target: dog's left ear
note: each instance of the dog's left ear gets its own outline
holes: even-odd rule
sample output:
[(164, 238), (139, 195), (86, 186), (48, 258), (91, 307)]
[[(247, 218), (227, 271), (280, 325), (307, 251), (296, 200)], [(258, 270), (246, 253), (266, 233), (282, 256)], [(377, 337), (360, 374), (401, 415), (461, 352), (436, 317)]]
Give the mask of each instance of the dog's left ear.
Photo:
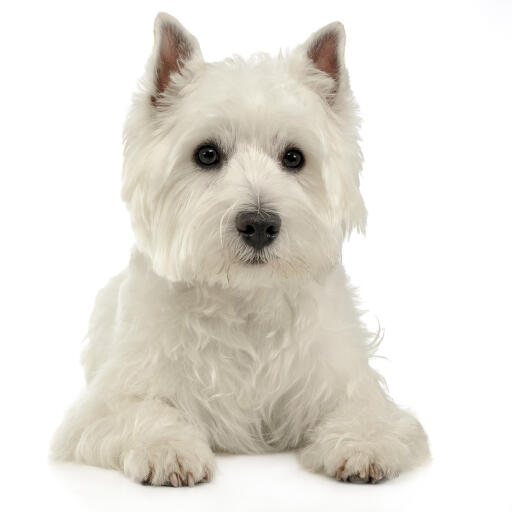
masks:
[(325, 26), (311, 35), (306, 42), (296, 49), (305, 55), (309, 64), (315, 71), (319, 71), (331, 79), (328, 81), (324, 80), (316, 82), (312, 79), (312, 85), (330, 104), (334, 103), (341, 83), (344, 78), (345, 74), (344, 54), (346, 37), (344, 27), (341, 22), (334, 22)]
[(197, 39), (184, 28), (177, 19), (165, 13), (159, 13), (155, 19), (154, 28), (154, 36), (155, 36), (153, 53), (149, 64), (152, 77), (152, 90), (151, 101), (155, 104), (162, 97), (177, 74), (183, 75), (185, 69), (195, 62), (203, 62), (202, 54)]
[(295, 54), (298, 58), (298, 65), (294, 70), (300, 74), (299, 79), (326, 101), (330, 108), (337, 111), (343, 110), (344, 120), (345, 137), (351, 139), (353, 143), (351, 151), (347, 151), (341, 156), (344, 160), (342, 164), (342, 171), (336, 175), (342, 179), (338, 194), (334, 194), (340, 201), (339, 208), (342, 213), (341, 220), (344, 237), (354, 229), (364, 233), (366, 221), (366, 209), (359, 188), (359, 175), (362, 159), (357, 140), (357, 128), (359, 123), (356, 106), (351, 92), (344, 58), (346, 37), (343, 24), (339, 22), (333, 22), (313, 33), (306, 41), (295, 50)]

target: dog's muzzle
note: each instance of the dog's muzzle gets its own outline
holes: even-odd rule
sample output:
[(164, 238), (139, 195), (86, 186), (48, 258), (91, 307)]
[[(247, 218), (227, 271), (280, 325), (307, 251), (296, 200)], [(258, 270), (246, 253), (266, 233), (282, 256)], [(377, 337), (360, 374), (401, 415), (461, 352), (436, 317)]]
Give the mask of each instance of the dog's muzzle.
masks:
[(270, 244), (278, 237), (281, 225), (281, 219), (277, 214), (269, 212), (263, 211), (256, 212), (252, 211), (243, 211), (238, 214), (235, 221), (237, 230), (245, 243), (257, 250), (261, 250), (266, 246)]

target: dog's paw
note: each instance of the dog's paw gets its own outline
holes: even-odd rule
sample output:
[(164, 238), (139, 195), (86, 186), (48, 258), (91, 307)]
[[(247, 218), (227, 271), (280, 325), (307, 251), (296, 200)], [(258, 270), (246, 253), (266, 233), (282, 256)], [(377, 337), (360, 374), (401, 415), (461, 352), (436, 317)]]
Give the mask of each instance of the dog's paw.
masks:
[(415, 437), (407, 439), (403, 437), (385, 436), (368, 440), (348, 438), (342, 434), (320, 438), (313, 443), (303, 448), (299, 455), (301, 463), (307, 468), (313, 471), (320, 472), (344, 482), (377, 483), (381, 480), (395, 478), (402, 472), (418, 466), (428, 460), (429, 456), (428, 443), (423, 431), (418, 430)]
[(211, 450), (205, 443), (198, 441), (191, 441), (186, 443), (182, 442), (176, 443), (171, 442), (167, 444), (154, 446), (143, 446), (131, 449), (124, 454), (122, 468), (125, 474), (131, 478), (144, 484), (157, 486), (164, 485), (175, 487), (187, 486), (192, 487), (197, 483), (208, 482), (213, 478), (215, 466), (214, 456)]
[(391, 479), (405, 471), (421, 465), (429, 459), (429, 450), (427, 437), (420, 423), (411, 414), (392, 406), (374, 420), (367, 416), (364, 422), (356, 417), (350, 418), (341, 415), (321, 425), (309, 445), (305, 446), (299, 454), (300, 462), (311, 471), (322, 472), (341, 481), (376, 483), (385, 479)]
[(364, 454), (359, 453), (343, 461), (343, 463), (338, 467), (334, 476), (337, 480), (346, 482), (359, 483), (377, 483), (383, 479), (398, 476), (387, 468), (372, 460), (372, 458)]
[(340, 481), (355, 483), (377, 483), (385, 479), (397, 477), (401, 469), (399, 460), (392, 456), (388, 458), (385, 453), (379, 453), (373, 445), (370, 450), (362, 442), (360, 448), (352, 443), (341, 443), (331, 450), (325, 450), (325, 446), (314, 445), (306, 447), (300, 454), (300, 461), (309, 469), (322, 472)]

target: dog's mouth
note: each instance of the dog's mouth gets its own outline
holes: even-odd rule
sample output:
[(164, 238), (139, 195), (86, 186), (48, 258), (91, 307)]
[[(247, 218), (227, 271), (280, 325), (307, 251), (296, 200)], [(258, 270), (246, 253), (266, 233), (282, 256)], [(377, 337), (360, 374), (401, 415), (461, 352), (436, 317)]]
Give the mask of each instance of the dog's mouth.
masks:
[(249, 255), (244, 255), (244, 257), (240, 258), (241, 263), (248, 265), (260, 265), (258, 266), (264, 265), (268, 263), (276, 257), (263, 251), (255, 251)]
[[(251, 247), (247, 244), (243, 244), (235, 243), (232, 248), (229, 255), (230, 260), (246, 267), (249, 266), (254, 266), (261, 267), (267, 265), (272, 265), (275, 261), (279, 259), (277, 248), (272, 245), (271, 247), (255, 248)], [(234, 242), (239, 242), (239, 238), (237, 237)]]
[(244, 262), (250, 265), (262, 265), (267, 263), (268, 261), (268, 259), (262, 256), (258, 255), (255, 256), (247, 260)]

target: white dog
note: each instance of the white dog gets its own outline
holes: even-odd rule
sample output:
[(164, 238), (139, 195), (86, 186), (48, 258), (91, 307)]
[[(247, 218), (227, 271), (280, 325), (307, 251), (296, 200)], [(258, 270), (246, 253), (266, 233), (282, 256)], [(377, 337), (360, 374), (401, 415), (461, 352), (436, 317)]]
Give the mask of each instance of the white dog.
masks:
[(352, 229), (364, 230), (366, 213), (358, 185), (362, 159), (358, 141), (358, 116), (344, 61), (345, 34), (341, 23), (332, 23), (313, 34), (302, 46), (276, 58), (258, 54), (247, 61), (237, 58), (205, 64), (197, 40), (174, 18), (161, 13), (156, 17), (154, 50), (126, 124), (123, 196), (131, 215), (137, 242), (129, 266), (99, 293), (90, 324), (89, 343), (83, 358), (88, 387), (56, 433), (52, 448), (54, 458), (119, 469), (135, 480), (156, 485), (186, 486), (213, 478), (215, 467), (213, 452), (252, 453), (297, 449), (303, 466), (341, 480), (377, 482), (422, 463), (429, 455), (427, 437), (417, 419), (391, 402), (367, 361), (374, 349), (369, 332), (364, 328), (340, 260), (342, 242)]

